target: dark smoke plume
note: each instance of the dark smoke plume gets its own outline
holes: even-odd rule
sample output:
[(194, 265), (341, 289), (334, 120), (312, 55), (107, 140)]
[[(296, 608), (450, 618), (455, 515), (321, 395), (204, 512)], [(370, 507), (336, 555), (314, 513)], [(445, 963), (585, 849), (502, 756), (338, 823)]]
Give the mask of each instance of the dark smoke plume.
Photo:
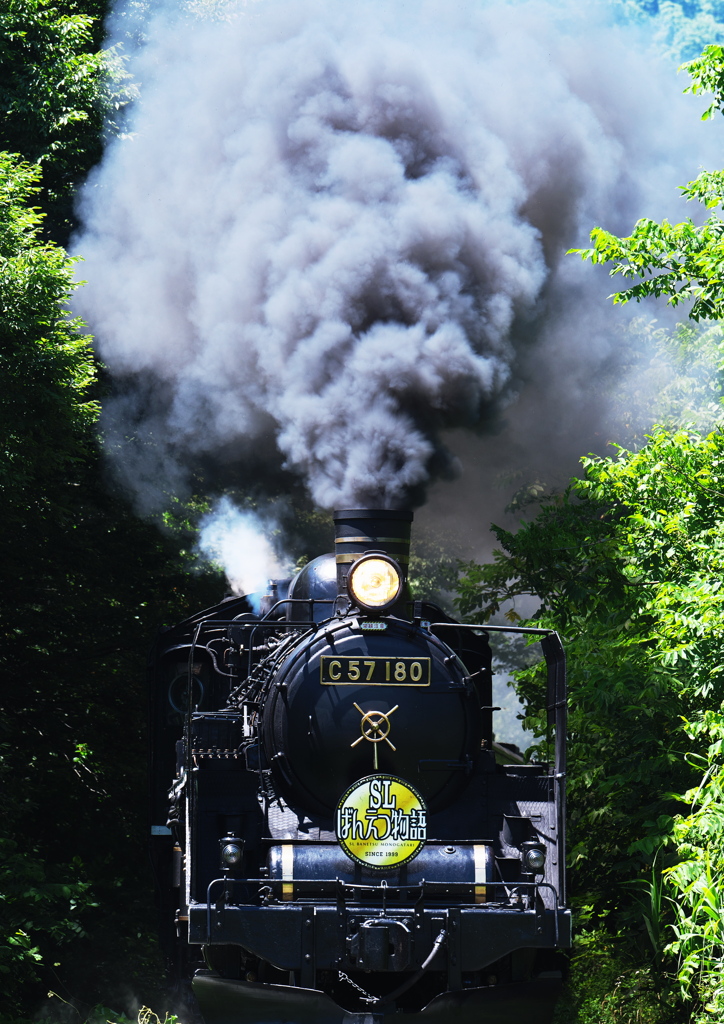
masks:
[[(686, 173), (669, 161), (672, 138), (697, 116), (678, 99), (682, 84), (641, 54), (641, 39), (561, 7), (535, 3), (391, 3), (387, 0), (263, 0), (226, 6), (223, 21), (200, 21), (172, 4), (155, 14), (131, 63), (142, 94), (131, 115), (130, 137), (114, 142), (84, 191), (77, 249), (86, 259), (78, 305), (96, 335), (102, 359), (120, 383), (105, 415), (108, 433), (140, 438), (122, 470), (148, 509), (182, 488), (192, 467), (202, 460), (234, 461), (261, 480), (284, 467), (302, 478), (319, 507), (398, 506), (419, 499), (428, 481), (452, 469), (441, 432), (489, 425), (532, 375), (549, 390), (543, 418), (565, 407), (566, 431), (573, 431), (586, 406), (586, 383), (615, 352), (610, 313), (602, 301), (610, 285), (562, 256), (568, 246), (583, 243), (594, 222), (622, 230), (639, 214), (659, 215)], [(531, 449), (552, 430), (536, 430), (536, 403), (527, 402)]]

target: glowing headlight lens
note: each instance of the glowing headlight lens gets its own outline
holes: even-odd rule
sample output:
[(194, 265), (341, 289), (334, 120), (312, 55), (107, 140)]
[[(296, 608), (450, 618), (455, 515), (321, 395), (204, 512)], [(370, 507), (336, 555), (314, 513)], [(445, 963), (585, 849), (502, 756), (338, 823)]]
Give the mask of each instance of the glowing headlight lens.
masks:
[(385, 558), (371, 556), (360, 560), (351, 570), (348, 581), (349, 590), (355, 600), (364, 607), (375, 609), (384, 607), (395, 601), (401, 591), (401, 575), (395, 564)]

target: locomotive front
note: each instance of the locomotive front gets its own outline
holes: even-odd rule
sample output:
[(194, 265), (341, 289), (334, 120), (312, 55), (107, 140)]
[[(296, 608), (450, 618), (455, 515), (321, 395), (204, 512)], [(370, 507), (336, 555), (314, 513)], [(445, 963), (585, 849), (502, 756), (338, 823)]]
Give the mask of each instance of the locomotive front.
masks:
[[(381, 1020), (394, 1012), (432, 1022), (454, 1012), (491, 1021), (509, 1019), (512, 999), (534, 999), (538, 1008), (554, 988), (549, 951), (569, 945), (570, 917), (565, 905), (564, 867), (565, 677), (562, 648), (555, 633), (537, 632), (548, 666), (548, 713), (555, 759), (551, 765), (497, 757), (493, 729), (491, 658), (486, 628), (455, 623), (437, 607), (410, 599), (407, 580), (411, 512), (350, 509), (335, 513), (335, 553), (317, 558), (291, 580), (274, 581), (258, 615), (242, 599), (226, 602), (164, 634), (154, 651), (154, 818), (160, 819), (162, 775), (177, 761), (168, 822), (152, 826), (159, 872), (172, 875), (161, 894), (169, 910), (175, 902), (176, 956), (180, 974), (194, 974), (193, 988), (207, 1024), (300, 1021), (331, 1022)], [(194, 951), (202, 951), (204, 966), (194, 965)]]

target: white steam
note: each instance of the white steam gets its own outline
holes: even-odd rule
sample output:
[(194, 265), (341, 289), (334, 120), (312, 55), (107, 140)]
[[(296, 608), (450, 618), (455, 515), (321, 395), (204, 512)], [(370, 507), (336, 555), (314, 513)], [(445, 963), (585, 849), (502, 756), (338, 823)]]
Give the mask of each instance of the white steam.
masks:
[[(398, 506), (447, 465), (439, 431), (452, 427), (477, 427), (505, 399), (523, 354), (538, 346), (538, 363), (547, 368), (561, 353), (571, 362), (557, 373), (586, 379), (611, 352), (604, 328), (586, 315), (593, 287), (559, 261), (568, 246), (583, 242), (593, 222), (621, 228), (642, 212), (642, 196), (672, 189), (677, 178), (662, 156), (671, 142), (680, 83), (664, 84), (653, 65), (642, 71), (638, 43), (543, 4), (393, 3), (381, 0), (266, 0), (239, 8), (223, 23), (196, 22), (167, 10), (152, 21), (133, 63), (143, 96), (132, 114), (133, 138), (115, 142), (84, 192), (77, 249), (86, 259), (78, 305), (96, 335), (101, 357), (123, 384), (106, 417), (109, 431), (141, 438), (124, 470), (146, 506), (182, 486), (186, 471), (201, 458), (252, 464), (257, 478), (282, 464), (302, 476), (318, 506)], [(577, 289), (575, 316), (563, 296)]]
[(210, 561), (219, 563), (223, 568), (232, 591), (236, 594), (246, 594), (265, 593), (269, 579), (287, 575), (286, 569), (279, 560), (274, 547), (268, 538), (270, 524), (267, 518), (262, 519), (253, 512), (238, 510), (227, 497), (223, 497), (209, 514), (201, 519), (198, 541), (198, 550)]

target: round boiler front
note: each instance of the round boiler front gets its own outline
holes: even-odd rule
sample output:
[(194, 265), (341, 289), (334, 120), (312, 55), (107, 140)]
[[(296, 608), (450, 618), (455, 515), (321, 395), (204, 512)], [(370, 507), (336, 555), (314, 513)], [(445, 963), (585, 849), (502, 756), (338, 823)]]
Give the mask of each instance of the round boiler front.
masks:
[(451, 650), (437, 639), (412, 625), (387, 621), (383, 624), (347, 622), (319, 633), (295, 649), (281, 665), (264, 710), (261, 739), (280, 792), (291, 805), (331, 817), (343, 792), (356, 780), (379, 770), (409, 780), (419, 790), (431, 812), (443, 807), (462, 790), (480, 748), (481, 718), (475, 688), (465, 682), (465, 668)]

